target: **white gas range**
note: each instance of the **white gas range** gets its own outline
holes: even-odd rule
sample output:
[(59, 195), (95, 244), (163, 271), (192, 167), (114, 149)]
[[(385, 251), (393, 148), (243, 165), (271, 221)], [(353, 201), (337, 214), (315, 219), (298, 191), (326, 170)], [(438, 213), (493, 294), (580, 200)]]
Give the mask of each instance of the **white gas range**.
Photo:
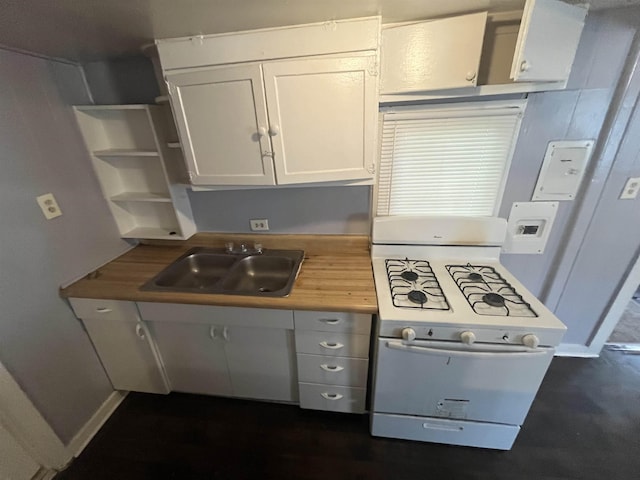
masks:
[(373, 435), (499, 449), (510, 449), (516, 437), (566, 328), (557, 318), (499, 263), (500, 247), (506, 235), (506, 221), (500, 218), (430, 217), (382, 217), (374, 219), (372, 238), (372, 259), (379, 311), (378, 336), (376, 344), (373, 407), (371, 430)]

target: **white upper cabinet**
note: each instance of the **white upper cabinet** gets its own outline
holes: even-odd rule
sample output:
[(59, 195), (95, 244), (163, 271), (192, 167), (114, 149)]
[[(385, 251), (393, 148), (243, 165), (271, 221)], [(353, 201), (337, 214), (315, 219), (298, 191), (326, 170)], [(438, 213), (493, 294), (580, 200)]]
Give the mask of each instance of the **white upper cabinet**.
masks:
[(263, 66), (269, 118), (268, 133), (271, 141), (278, 185), (283, 184), (351, 180), (371, 178), (374, 173), (375, 142), (377, 125), (377, 55), (367, 55), (358, 57), (301, 59), (267, 63)]
[(381, 94), (386, 95), (381, 102), (398, 101), (399, 94), (415, 94), (419, 92), (440, 92), (434, 96), (465, 96), (483, 94), (494, 94), (564, 88), (568, 79), (581, 35), (587, 10), (581, 6), (567, 4), (559, 0), (527, 0), (523, 12), (482, 13), (383, 28), (381, 57), (382, 61)]
[(377, 128), (380, 18), (367, 18), (183, 39), (158, 40), (157, 45), (191, 181), (195, 186), (272, 185), (330, 182), (372, 181), (375, 171)]
[(392, 94), (392, 93), (467, 87), (476, 85), (487, 18), (487, 12), (436, 20), (397, 27), (385, 28), (382, 33), (382, 59), (381, 94)]
[(583, 8), (570, 5), (557, 0), (527, 0), (518, 37), (510, 75), (513, 80), (518, 82), (555, 81), (568, 79), (581, 35), (587, 10)]
[(193, 72), (169, 75), (167, 79), (175, 116), (191, 181), (195, 185), (227, 185), (231, 184), (258, 185), (274, 185), (275, 180), (269, 139), (266, 134), (268, 124), (261, 68), (259, 64), (227, 67), (219, 67)]

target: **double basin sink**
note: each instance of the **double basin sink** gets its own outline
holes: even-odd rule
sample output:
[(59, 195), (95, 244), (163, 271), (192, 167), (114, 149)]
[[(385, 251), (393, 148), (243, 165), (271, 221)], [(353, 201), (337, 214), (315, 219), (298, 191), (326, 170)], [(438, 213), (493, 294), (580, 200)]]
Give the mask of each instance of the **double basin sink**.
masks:
[(149, 291), (182, 292), (283, 297), (288, 295), (299, 272), (305, 253), (299, 250), (265, 250), (261, 253), (249, 254), (229, 254), (222, 248), (213, 248), (197, 247), (188, 251), (140, 288)]

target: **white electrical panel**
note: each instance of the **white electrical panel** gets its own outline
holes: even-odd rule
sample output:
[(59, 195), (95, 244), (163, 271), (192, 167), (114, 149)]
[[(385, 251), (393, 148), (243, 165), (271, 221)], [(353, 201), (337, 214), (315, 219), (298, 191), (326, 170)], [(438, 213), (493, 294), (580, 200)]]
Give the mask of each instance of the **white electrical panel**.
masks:
[(588, 164), (594, 144), (593, 140), (583, 140), (579, 141), (555, 141), (549, 143), (535, 189), (532, 200), (536, 201), (547, 200), (573, 200), (580, 185)]
[(559, 202), (520, 202), (518, 203), (513, 203), (509, 216), (507, 230), (507, 235), (502, 249), (502, 253), (518, 254), (542, 254), (544, 250), (552, 228), (559, 205)]

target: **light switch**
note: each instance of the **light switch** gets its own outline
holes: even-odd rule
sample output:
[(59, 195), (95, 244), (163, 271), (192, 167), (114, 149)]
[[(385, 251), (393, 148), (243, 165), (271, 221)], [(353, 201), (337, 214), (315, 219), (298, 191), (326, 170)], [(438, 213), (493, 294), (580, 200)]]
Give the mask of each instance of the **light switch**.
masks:
[(536, 201), (543, 200), (573, 200), (580, 185), (590, 158), (594, 142), (590, 139), (580, 141), (557, 141), (549, 143), (535, 189), (532, 200)]

